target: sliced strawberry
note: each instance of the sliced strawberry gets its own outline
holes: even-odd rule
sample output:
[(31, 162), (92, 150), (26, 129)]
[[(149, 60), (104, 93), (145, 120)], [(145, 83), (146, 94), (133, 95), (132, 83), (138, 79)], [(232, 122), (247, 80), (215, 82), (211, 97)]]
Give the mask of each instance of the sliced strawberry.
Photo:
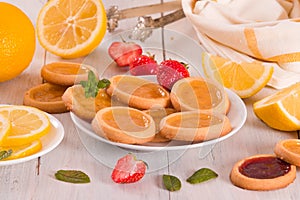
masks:
[(135, 43), (131, 42), (122, 42), (116, 41), (118, 42), (114, 42), (109, 46), (108, 51), (108, 53), (112, 59), (116, 62), (118, 66), (122, 67), (129, 66), (129, 65), (133, 60), (136, 56), (137, 57), (142, 54), (142, 50), (141, 46)]
[(189, 77), (190, 75), (185, 64), (175, 60), (173, 60), (169, 59), (171, 60), (166, 60), (160, 63), (158, 67), (157, 78), (158, 83), (164, 87), (170, 90), (172, 90), (171, 89), (175, 82), (183, 78)]
[(157, 63), (154, 59), (154, 56), (141, 55), (137, 57), (129, 64), (130, 73), (135, 76), (142, 75), (156, 75), (157, 71), (158, 64)]
[(145, 174), (147, 166), (146, 165), (142, 160), (137, 160), (134, 155), (129, 153), (125, 156), (119, 159), (111, 175), (112, 178), (114, 182), (119, 183), (132, 183), (140, 180)]

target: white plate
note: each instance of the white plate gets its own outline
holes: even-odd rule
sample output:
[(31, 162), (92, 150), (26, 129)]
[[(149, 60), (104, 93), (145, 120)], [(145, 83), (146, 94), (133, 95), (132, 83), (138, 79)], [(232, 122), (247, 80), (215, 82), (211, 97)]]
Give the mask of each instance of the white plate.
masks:
[(3, 166), (17, 164), (32, 160), (44, 155), (48, 153), (57, 147), (60, 143), (64, 137), (64, 129), (62, 125), (59, 120), (57, 120), (54, 116), (47, 114), (49, 118), (51, 125), (50, 132), (46, 135), (41, 138), (42, 145), (42, 149), (38, 152), (29, 156), (17, 159), (4, 161), (0, 161), (0, 166)]
[[(130, 152), (134, 153), (138, 158), (147, 162), (149, 167), (148, 172), (154, 171), (168, 166), (182, 156), (188, 148), (198, 148), (199, 154), (199, 158), (204, 157), (212, 150), (215, 144), (228, 138), (237, 133), (244, 124), (247, 116), (246, 108), (242, 100), (233, 92), (226, 90), (229, 96), (231, 103), (231, 107), (228, 116), (231, 122), (233, 129), (229, 134), (220, 138), (200, 143), (191, 144), (184, 142), (174, 141), (167, 143), (150, 143), (142, 145), (131, 145), (112, 142), (97, 135), (92, 129), (91, 124), (79, 118), (71, 112), (71, 118), (76, 126), (77, 132), (83, 144), (87, 150), (96, 160), (109, 167), (113, 168), (119, 158)], [(171, 58), (188, 64), (191, 76), (203, 76), (203, 71), (201, 65), (202, 61), (201, 54), (204, 51), (198, 42), (183, 34), (175, 31), (159, 28), (161, 29), (154, 29), (151, 37), (144, 42), (133, 40), (142, 46), (144, 52), (149, 52), (155, 55), (156, 60), (159, 62), (165, 59)], [(84, 63), (92, 66), (96, 68), (102, 77), (110, 78), (114, 75), (123, 74), (128, 74), (128, 68), (122, 68), (118, 67), (108, 54), (108, 48), (111, 43), (115, 41), (120, 41), (122, 37), (126, 41), (131, 42), (130, 35), (133, 31), (126, 31), (113, 36), (102, 43), (93, 53), (86, 57)]]
[(91, 124), (79, 118), (75, 114), (71, 113), (71, 117), (76, 126), (84, 133), (96, 140), (116, 146), (121, 147), (127, 149), (145, 151), (159, 151), (163, 150), (167, 151), (172, 150), (181, 150), (191, 148), (196, 148), (213, 145), (230, 137), (236, 133), (242, 127), (246, 120), (247, 113), (246, 108), (243, 102), (236, 94), (229, 90), (225, 90), (228, 94), (231, 104), (230, 110), (227, 116), (230, 120), (232, 127), (232, 131), (226, 135), (222, 137), (215, 139), (198, 143), (193, 143), (193, 144), (185, 142), (177, 141), (172, 141), (164, 143), (149, 143), (142, 145), (135, 145), (119, 143), (113, 142), (96, 134), (92, 129)]

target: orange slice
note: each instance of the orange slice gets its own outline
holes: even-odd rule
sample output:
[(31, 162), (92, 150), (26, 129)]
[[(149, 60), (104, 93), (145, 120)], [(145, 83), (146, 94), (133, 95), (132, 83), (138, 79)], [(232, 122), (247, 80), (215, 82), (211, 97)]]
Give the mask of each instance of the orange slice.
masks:
[(39, 41), (44, 48), (54, 54), (66, 58), (74, 58), (87, 55), (88, 54), (95, 49), (102, 40), (106, 32), (106, 26), (107, 26), (105, 9), (101, 0), (67, 0), (69, 1), (61, 0), (52, 0), (43, 6), (38, 16), (37, 23), (37, 34)]
[(255, 114), (259, 118), (269, 126), (275, 129), (286, 131), (295, 131), (300, 129), (300, 111), (299, 107), (300, 97), (300, 82), (281, 90), (254, 103), (253, 108)]
[(7, 136), (2, 143), (3, 146), (8, 147), (22, 145), (30, 143), (37, 139), (38, 139), (48, 133), (50, 129), (50, 122), (46, 114), (38, 109), (32, 107), (24, 106), (12, 106), (0, 106), (0, 114), (9, 119), (11, 126), (11, 130)]
[(14, 146), (10, 148), (7, 148), (12, 150), (12, 154), (8, 157), (2, 160), (11, 160), (21, 158), (34, 154), (38, 152), (42, 149), (42, 144), (40, 140), (36, 140), (31, 143), (23, 145), (18, 146)]
[(266, 66), (259, 62), (254, 62), (250, 63), (244, 62), (239, 63), (217, 56), (209, 54), (204, 52), (202, 56), (202, 65), (205, 75), (209, 78), (214, 79), (222, 83), (225, 87), (230, 89), (240, 96), (242, 98), (246, 98), (252, 96), (261, 90), (268, 82), (272, 76), (273, 72), (273, 67), (266, 64)]
[(7, 118), (0, 114), (0, 146), (2, 142), (5, 138), (6, 138), (10, 131), (11, 127), (10, 128), (10, 123), (8, 119), (9, 118)]

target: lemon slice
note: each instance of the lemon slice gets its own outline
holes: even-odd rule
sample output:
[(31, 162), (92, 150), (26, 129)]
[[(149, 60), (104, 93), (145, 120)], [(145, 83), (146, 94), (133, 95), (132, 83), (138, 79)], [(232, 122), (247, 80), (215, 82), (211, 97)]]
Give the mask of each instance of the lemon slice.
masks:
[(0, 113), (0, 146), (2, 142), (5, 138), (6, 138), (10, 131), (10, 123), (8, 119), (9, 118), (6, 118), (2, 115)]
[(16, 146), (20, 145), (27, 144), (43, 136), (49, 132), (50, 128), (50, 121), (45, 113), (35, 108), (26, 106), (0, 106), (0, 113), (10, 121), (11, 129), (7, 137), (2, 140), (2, 145), (6, 147)]
[(230, 89), (242, 98), (246, 98), (252, 96), (261, 90), (268, 82), (272, 76), (273, 72), (273, 67), (269, 65), (266, 66), (259, 62), (254, 62), (250, 63), (246, 62), (237, 63), (227, 59), (204, 52), (202, 55), (202, 65), (205, 75), (209, 78), (214, 79), (222, 83), (225, 87)]
[(61, 0), (52, 0), (44, 5), (39, 14), (37, 21), (37, 34), (39, 41), (44, 48), (54, 54), (66, 58), (74, 58), (87, 55), (88, 54), (95, 49), (102, 40), (106, 32), (106, 26), (107, 26), (105, 9), (101, 0), (92, 0), (88, 1), (84, 0), (71, 0), (67, 1)]
[(295, 131), (300, 129), (300, 111), (299, 107), (300, 97), (300, 82), (293, 85), (278, 91), (277, 92), (262, 99), (254, 103), (253, 108), (255, 114), (259, 118), (272, 128), (284, 131)]
[(39, 152), (42, 148), (42, 144), (40, 140), (36, 140), (31, 143), (23, 145), (17, 146), (15, 146), (10, 148), (8, 148), (12, 150), (12, 154), (8, 157), (2, 160), (11, 160), (25, 157), (33, 154)]

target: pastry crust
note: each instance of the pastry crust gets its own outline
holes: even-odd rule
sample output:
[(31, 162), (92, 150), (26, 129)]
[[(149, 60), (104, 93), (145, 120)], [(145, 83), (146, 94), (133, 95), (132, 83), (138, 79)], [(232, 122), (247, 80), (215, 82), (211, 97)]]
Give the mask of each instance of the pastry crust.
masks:
[(144, 112), (150, 115), (154, 120), (156, 128), (156, 132), (155, 136), (151, 142), (158, 143), (167, 142), (171, 140), (167, 138), (162, 135), (161, 136), (160, 130), (160, 126), (159, 128), (160, 122), (165, 116), (166, 116), (176, 112), (176, 110), (172, 108), (157, 108), (159, 109), (144, 110)]
[[(187, 77), (189, 78), (184, 78), (176, 82), (172, 88), (170, 95), (171, 102), (174, 107), (177, 111), (190, 111), (194, 110), (209, 111), (218, 112), (228, 114), (230, 107), (230, 101), (227, 94), (223, 88), (215, 83), (211, 81), (204, 79), (200, 77)], [(213, 103), (217, 105), (211, 105), (211, 101), (217, 99), (219, 103)], [(222, 97), (222, 101), (220, 101), (220, 96)]]
[(212, 114), (208, 112), (194, 111), (187, 111), (185, 112), (179, 112), (171, 114), (163, 118), (160, 123), (160, 134), (164, 137), (177, 140), (195, 142), (200, 142), (217, 138), (221, 137), (229, 133), (232, 129), (230, 122), (227, 116), (223, 114), (218, 113)]
[(35, 107), (46, 112), (54, 114), (57, 113), (63, 113), (68, 111), (67, 107), (65, 105), (63, 99), (62, 101), (62, 96), (66, 89), (66, 87), (64, 86), (56, 85), (49, 83), (45, 83), (36, 86), (32, 88), (27, 91), (26, 92), (23, 99), (23, 104), (29, 106)]
[(230, 177), (231, 180), (233, 184), (244, 189), (253, 190), (273, 190), (283, 188), (287, 186), (291, 183), (293, 182), (296, 177), (296, 167), (293, 165), (291, 165), (290, 171), (282, 176), (277, 177), (275, 178), (265, 179), (251, 178), (244, 175), (239, 171), (240, 166), (246, 161), (253, 158), (268, 157), (275, 157), (276, 159), (276, 156), (267, 154), (260, 154), (262, 155), (257, 155), (246, 158), (237, 162), (234, 166), (231, 172)]
[[(281, 159), (287, 162), (297, 166), (300, 167), (300, 154), (295, 152), (295, 151), (300, 152), (300, 140), (298, 139), (286, 139), (288, 140), (283, 140), (277, 143), (274, 149), (274, 153)], [(286, 148), (286, 147), (284, 146), (289, 144), (294, 146), (294, 148), (297, 148), (294, 152)]]
[(143, 144), (151, 141), (155, 135), (155, 124), (153, 118), (149, 115), (139, 110), (133, 108), (127, 107), (121, 107), (118, 106), (114, 107), (108, 107), (98, 111), (95, 117), (92, 121), (92, 127), (95, 132), (100, 136), (108, 139), (114, 142), (122, 143), (127, 144)]
[(133, 76), (123, 75), (113, 76), (110, 80), (111, 84), (107, 90), (107, 93), (111, 96), (115, 98), (119, 101), (131, 107), (139, 109), (144, 110), (150, 109), (154, 107), (160, 107), (164, 108), (170, 106), (170, 99), (169, 92), (159, 85), (148, 80)]
[(107, 95), (105, 90), (104, 89), (100, 89), (96, 97), (85, 97), (84, 90), (84, 88), (80, 85), (75, 85), (73, 86), (68, 88), (65, 92), (62, 97), (62, 99), (68, 110), (72, 111), (73, 113), (82, 119), (86, 120), (87, 121), (91, 121), (95, 116), (97, 111), (98, 111), (103, 108), (112, 106), (111, 105), (111, 100), (109, 95)]
[(60, 85), (69, 86), (80, 83), (80, 81), (87, 80), (88, 78), (88, 71), (93, 71), (98, 78), (98, 74), (97, 70), (90, 66), (78, 63), (66, 62), (54, 62), (44, 65), (41, 70), (41, 75), (43, 79), (47, 82)]

